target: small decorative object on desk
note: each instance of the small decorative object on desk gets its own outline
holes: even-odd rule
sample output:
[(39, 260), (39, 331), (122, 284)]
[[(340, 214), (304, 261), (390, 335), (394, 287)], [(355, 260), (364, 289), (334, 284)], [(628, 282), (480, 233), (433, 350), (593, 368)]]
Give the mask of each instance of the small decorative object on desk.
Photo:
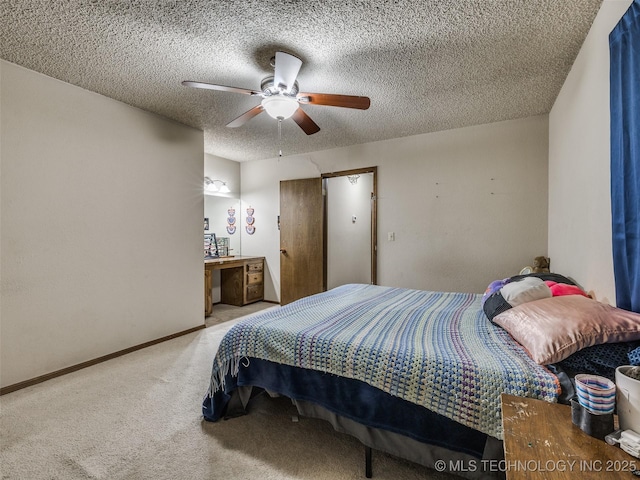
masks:
[(616, 394), (616, 386), (614, 382), (604, 377), (586, 374), (577, 374), (575, 378), (576, 391), (579, 403), (593, 414), (606, 414), (613, 413), (615, 408)]
[(220, 257), (225, 257), (229, 256), (229, 238), (227, 237), (218, 237), (217, 240), (217, 248), (219, 256)]
[(572, 422), (590, 436), (604, 440), (607, 435), (614, 431), (614, 423), (613, 412), (615, 408), (616, 390), (615, 384), (607, 378), (594, 375), (580, 374), (575, 376), (575, 384), (578, 401), (571, 399), (572, 415)]
[(218, 258), (219, 256), (217, 245), (216, 235), (212, 233), (213, 234), (204, 234), (204, 258)]

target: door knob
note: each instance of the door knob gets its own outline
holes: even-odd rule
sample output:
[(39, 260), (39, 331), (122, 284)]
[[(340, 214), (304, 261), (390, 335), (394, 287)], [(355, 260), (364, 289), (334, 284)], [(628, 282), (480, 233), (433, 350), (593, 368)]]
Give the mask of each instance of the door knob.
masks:
[(280, 253), (285, 254), (285, 256), (287, 252), (286, 249), (280, 249)]

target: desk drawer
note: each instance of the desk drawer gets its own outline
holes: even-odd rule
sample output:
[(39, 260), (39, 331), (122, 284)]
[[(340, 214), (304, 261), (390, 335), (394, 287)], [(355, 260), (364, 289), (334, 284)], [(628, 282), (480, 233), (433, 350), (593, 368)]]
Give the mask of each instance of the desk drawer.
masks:
[(257, 273), (249, 273), (247, 276), (247, 285), (251, 285), (260, 284), (263, 282), (263, 275), (262, 271)]
[(263, 262), (258, 262), (256, 263), (249, 263), (246, 265), (248, 273), (261, 272), (263, 271)]
[(246, 298), (247, 302), (249, 302), (263, 299), (264, 292), (262, 283), (255, 285), (251, 285), (247, 286), (246, 291)]

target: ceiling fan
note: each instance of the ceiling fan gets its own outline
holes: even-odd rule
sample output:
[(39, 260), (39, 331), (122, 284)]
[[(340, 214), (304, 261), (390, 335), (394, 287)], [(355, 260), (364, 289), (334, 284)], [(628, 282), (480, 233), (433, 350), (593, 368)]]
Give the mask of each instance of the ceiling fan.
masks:
[(307, 135), (317, 133), (321, 128), (300, 108), (300, 104), (322, 105), (367, 110), (371, 104), (368, 97), (360, 96), (314, 93), (300, 93), (298, 83), (296, 79), (302, 63), (300, 59), (290, 54), (278, 51), (272, 63), (274, 67), (274, 75), (264, 78), (261, 83), (261, 91), (193, 81), (182, 81), (183, 86), (245, 94), (262, 98), (261, 103), (241, 115), (225, 126), (234, 128), (240, 127), (263, 111), (280, 122), (291, 117)]

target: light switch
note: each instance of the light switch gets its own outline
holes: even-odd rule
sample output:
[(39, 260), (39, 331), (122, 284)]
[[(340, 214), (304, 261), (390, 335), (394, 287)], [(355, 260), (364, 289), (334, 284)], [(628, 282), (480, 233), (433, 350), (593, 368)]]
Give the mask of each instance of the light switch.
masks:
[(395, 232), (388, 232), (388, 241), (395, 241)]

